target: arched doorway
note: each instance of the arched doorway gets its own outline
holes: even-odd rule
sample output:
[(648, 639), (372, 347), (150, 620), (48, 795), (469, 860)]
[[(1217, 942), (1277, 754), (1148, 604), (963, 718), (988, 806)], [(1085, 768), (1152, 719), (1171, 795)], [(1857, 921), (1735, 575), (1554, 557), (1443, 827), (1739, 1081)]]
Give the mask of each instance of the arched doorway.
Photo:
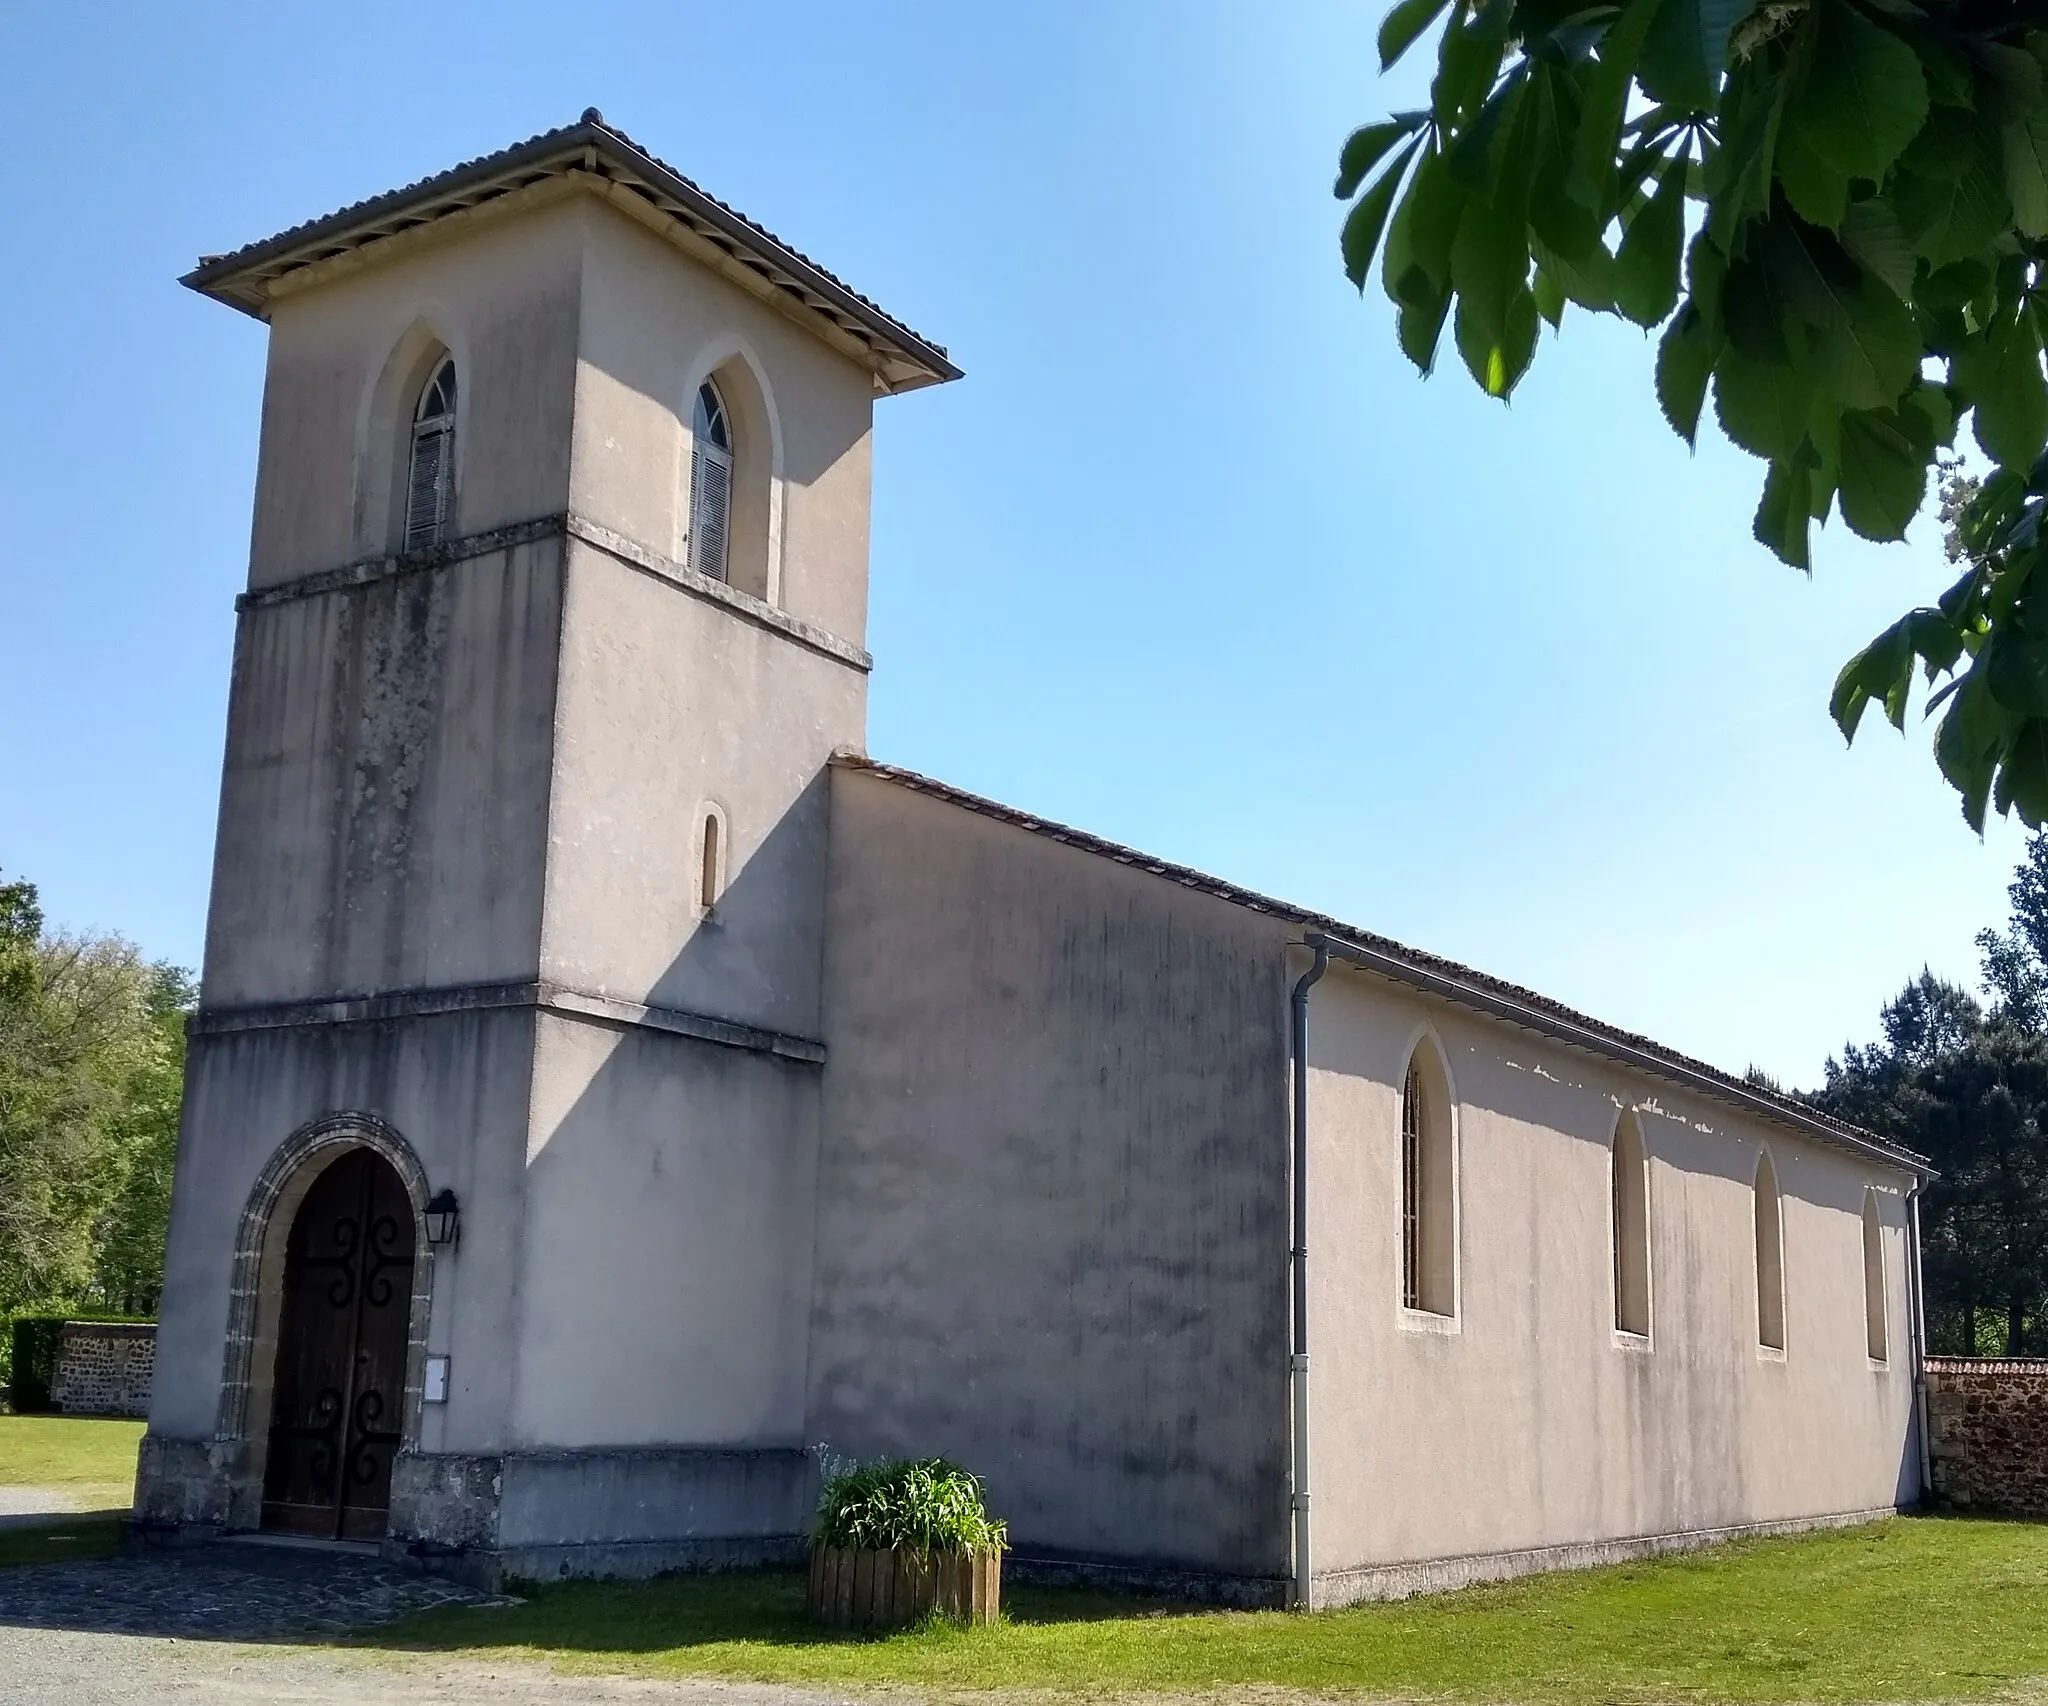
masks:
[(335, 1539), (379, 1540), (387, 1529), (392, 1460), (400, 1440), (415, 1252), (413, 1204), (397, 1172), (372, 1149), (358, 1147), (343, 1152), (311, 1185), (294, 1218), (286, 1248), (262, 1506), (263, 1527), (273, 1531)]

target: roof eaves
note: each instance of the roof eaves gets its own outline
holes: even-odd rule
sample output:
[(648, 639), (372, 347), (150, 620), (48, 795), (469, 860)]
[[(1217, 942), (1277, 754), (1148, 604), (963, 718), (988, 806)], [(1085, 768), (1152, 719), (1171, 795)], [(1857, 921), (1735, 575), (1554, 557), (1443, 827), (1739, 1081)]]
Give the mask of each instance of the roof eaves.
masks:
[(943, 347), (918, 334), (805, 255), (717, 198), (607, 123), (593, 109), (578, 121), (299, 225), (224, 255), (207, 256), (180, 281), (195, 290), (261, 318), (271, 282), (293, 271), (539, 181), (582, 167), (640, 193), (813, 313), (887, 357), (892, 390), (962, 377)]
[(1311, 946), (1318, 936), (1346, 963), (1490, 1014), (1499, 1019), (1733, 1105), (1828, 1144), (1926, 1179), (1936, 1176), (1928, 1158), (1816, 1111), (1795, 1098), (1764, 1089), (1643, 1037), (1599, 1021), (1534, 992), (1331, 918), (1172, 862), (1158, 859), (1070, 826), (1044, 819), (911, 771), (848, 751), (833, 755), (835, 767), (864, 773), (1254, 911), (1301, 925)]

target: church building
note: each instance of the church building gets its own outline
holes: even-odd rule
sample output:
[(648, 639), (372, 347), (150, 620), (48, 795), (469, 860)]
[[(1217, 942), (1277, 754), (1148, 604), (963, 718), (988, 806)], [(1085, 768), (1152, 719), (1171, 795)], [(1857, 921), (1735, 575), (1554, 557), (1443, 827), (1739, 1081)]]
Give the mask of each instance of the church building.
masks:
[(946, 353), (589, 111), (578, 122), (200, 264), (184, 283), (269, 327), (249, 580), (240, 598), (201, 1005), (193, 1021), (154, 1393), (131, 1532), (139, 1544), (263, 1531), (370, 1545), (475, 1578), (612, 1575), (796, 1560), (823, 1469), (884, 1454), (947, 1455), (975, 1471), (1011, 1532), (1013, 1576), (1086, 1580), (1249, 1605), (1323, 1605), (1884, 1514), (1923, 1486), (1916, 1212), (1925, 1162), (1770, 1091), (1462, 966), (881, 762), (865, 753), (871, 421), (876, 403), (961, 377)]

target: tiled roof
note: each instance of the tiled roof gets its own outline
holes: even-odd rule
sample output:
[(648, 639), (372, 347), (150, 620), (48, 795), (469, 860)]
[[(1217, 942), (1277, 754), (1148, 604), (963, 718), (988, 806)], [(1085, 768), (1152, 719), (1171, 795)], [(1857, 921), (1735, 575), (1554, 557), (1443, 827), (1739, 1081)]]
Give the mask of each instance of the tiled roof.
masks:
[(1851, 1152), (1924, 1176), (1933, 1176), (1928, 1159), (1818, 1111), (1798, 1099), (1765, 1088), (1507, 982), (1320, 914), (973, 794), (914, 772), (847, 751), (834, 755), (834, 766), (868, 775), (1227, 902), (1301, 926), (1311, 941), (1318, 935), (1363, 952), (1338, 956), (1445, 998), (1478, 1007), (1496, 1017), (1662, 1077)]
[(943, 348), (910, 329), (806, 256), (695, 184), (611, 125), (593, 107), (575, 122), (305, 223), (227, 254), (204, 257), (182, 283), (261, 318), (273, 283), (288, 274), (549, 178), (580, 170), (636, 194), (734, 263), (756, 290), (809, 312), (843, 344), (848, 340), (871, 354), (871, 365), (891, 391), (961, 377)]

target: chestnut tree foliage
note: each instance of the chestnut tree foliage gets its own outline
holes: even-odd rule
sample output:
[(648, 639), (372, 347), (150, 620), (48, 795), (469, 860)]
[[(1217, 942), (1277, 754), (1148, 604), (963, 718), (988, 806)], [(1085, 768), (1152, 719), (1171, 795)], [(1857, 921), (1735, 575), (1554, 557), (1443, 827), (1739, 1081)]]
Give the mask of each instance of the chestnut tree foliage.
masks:
[(1831, 710), (1850, 739), (1873, 700), (1902, 729), (1916, 667), (1927, 674), (1939, 765), (1980, 830), (1988, 807), (2048, 822), (2048, 406), (2042, 264), (2048, 257), (2048, 8), (1993, 0), (1400, 0), (1379, 31), (1383, 69), (1440, 26), (1429, 105), (1358, 129), (1343, 146), (1336, 193), (1352, 203), (1341, 237), (1346, 272), (1362, 290), (1377, 263), (1405, 353), (1427, 374), (1447, 332), (1471, 375), (1492, 396), (1508, 398), (1535, 356), (1540, 321), (1559, 326), (1570, 304), (1661, 330), (1654, 381), (1665, 418), (1691, 444), (1708, 401), (1727, 436), (1768, 464), (1753, 530), (1785, 563), (1807, 569), (1810, 529), (1837, 511), (1850, 530), (1877, 541), (1901, 539), (1965, 425), (1991, 466), (1953, 525), (1965, 572), (1933, 603), (1904, 615), (1841, 670)]

